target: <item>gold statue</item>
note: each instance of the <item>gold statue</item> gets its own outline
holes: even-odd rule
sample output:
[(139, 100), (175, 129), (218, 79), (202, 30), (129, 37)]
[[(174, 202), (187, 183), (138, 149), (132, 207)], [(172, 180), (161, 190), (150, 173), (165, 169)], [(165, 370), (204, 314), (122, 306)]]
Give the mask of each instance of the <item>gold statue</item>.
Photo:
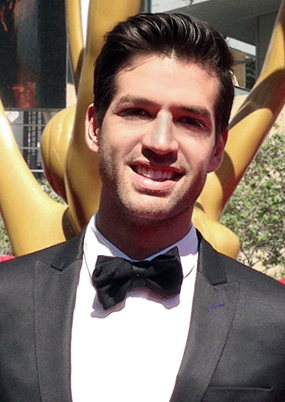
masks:
[[(283, 0), (278, 14), (262, 70), (256, 83), (230, 123), (228, 140), (226, 145), (224, 159), (219, 169), (214, 173), (208, 175), (206, 183), (197, 203), (202, 206), (203, 211), (209, 219), (218, 222), (226, 205), (238, 184), (272, 127), (285, 103), (285, 1)], [(227, 239), (232, 251), (227, 251), (227, 247), (221, 248), (219, 242), (226, 244), (228, 233), (223, 232), (217, 235), (217, 244), (215, 238), (215, 232), (202, 231), (205, 238), (220, 251), (228, 255), (233, 256), (238, 253), (238, 243), (231, 238)], [(195, 219), (196, 226), (199, 227), (199, 223)]]
[[(15, 255), (19, 256), (66, 240), (77, 234), (87, 223), (98, 207), (101, 186), (98, 169), (98, 161), (96, 156), (87, 149), (84, 138), (84, 129), (86, 110), (93, 100), (93, 78), (94, 62), (102, 46), (104, 36), (117, 22), (137, 13), (140, 5), (140, 0), (90, 0), (86, 48), (84, 48), (80, 14), (80, 0), (66, 0), (66, 12), (71, 61), (77, 94), (77, 104), (58, 113), (47, 125), (42, 138), (42, 152), (46, 176), (52, 187), (65, 201), (66, 205), (52, 201), (42, 190), (25, 163), (18, 149), (2, 106), (0, 105), (1, 124), (0, 133), (1, 160), (0, 169), (0, 208)], [(224, 208), (230, 197), (269, 131), (285, 102), (285, 38), (285, 0), (283, 0), (278, 16), (262, 72), (255, 86), (231, 122), (228, 142), (224, 159), (220, 169), (215, 173), (210, 173), (203, 191), (197, 202), (193, 218), (195, 225), (215, 248), (223, 253), (235, 258), (239, 249), (239, 241), (235, 234), (219, 223)]]

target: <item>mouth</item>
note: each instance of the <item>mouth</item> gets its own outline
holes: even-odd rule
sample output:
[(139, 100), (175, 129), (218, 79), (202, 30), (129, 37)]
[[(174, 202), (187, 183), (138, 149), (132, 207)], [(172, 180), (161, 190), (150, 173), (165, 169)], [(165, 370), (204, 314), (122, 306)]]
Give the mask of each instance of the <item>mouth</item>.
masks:
[(161, 182), (172, 180), (174, 181), (178, 180), (181, 176), (181, 174), (173, 170), (170, 170), (156, 169), (140, 165), (134, 165), (133, 167), (132, 165), (132, 170), (139, 175), (152, 180), (154, 181)]

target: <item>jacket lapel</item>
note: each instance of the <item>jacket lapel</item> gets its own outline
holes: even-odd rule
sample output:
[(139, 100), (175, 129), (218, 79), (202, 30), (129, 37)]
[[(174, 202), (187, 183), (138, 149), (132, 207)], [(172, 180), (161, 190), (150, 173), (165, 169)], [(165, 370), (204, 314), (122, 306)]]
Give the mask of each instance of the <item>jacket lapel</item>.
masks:
[(239, 282), (228, 283), (227, 281), (225, 269), (220, 257), (203, 238), (200, 243), (198, 271), (196, 281), (191, 322), (191, 327), (180, 369), (178, 374), (175, 388), (170, 402), (183, 402), (187, 401), (196, 402), (200, 402), (208, 387), (224, 347), (234, 315), (239, 293)]
[[(71, 402), (70, 377), (70, 351), (71, 329), (76, 292), (81, 265), (84, 232), (77, 237), (62, 245), (51, 265), (46, 265), (44, 261), (37, 261), (35, 268), (35, 279), (34, 284), (36, 349), (37, 362), (39, 377), (39, 385), (43, 401), (50, 402), (57, 400), (64, 402)], [(200, 243), (199, 260), (190, 330), (171, 402), (201, 402), (212, 377), (223, 349), (233, 319), (238, 298), (238, 282), (228, 283), (224, 267), (218, 254), (202, 239)]]
[(35, 313), (36, 354), (39, 377), (39, 385), (43, 401), (52, 401), (71, 402), (70, 379), (70, 351), (71, 329), (75, 298), (79, 275), (81, 266), (82, 248), (84, 233), (76, 238), (62, 245), (59, 252), (51, 265), (47, 265), (42, 261), (37, 261), (35, 268), (35, 284), (34, 291)]

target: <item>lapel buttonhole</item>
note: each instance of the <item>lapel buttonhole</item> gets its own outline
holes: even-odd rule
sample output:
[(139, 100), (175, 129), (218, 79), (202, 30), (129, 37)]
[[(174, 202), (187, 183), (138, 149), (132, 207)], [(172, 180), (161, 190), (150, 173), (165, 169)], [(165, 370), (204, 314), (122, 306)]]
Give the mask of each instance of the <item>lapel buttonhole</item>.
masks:
[(215, 309), (225, 306), (225, 303), (224, 302), (220, 302), (218, 303), (217, 303), (213, 305), (208, 307), (208, 310), (211, 311), (215, 310)]

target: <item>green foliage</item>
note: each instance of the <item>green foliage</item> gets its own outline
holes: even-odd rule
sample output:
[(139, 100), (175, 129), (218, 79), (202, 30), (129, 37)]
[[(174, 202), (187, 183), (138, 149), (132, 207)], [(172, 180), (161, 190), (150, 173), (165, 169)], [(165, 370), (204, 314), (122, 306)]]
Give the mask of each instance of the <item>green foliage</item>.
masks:
[[(241, 250), (239, 259), (247, 265), (254, 266), (261, 263), (264, 270), (276, 277), (284, 276), (285, 258), (285, 159), (285, 135), (277, 132), (275, 134), (268, 137), (262, 146), (259, 152), (246, 173), (229, 202), (221, 220), (222, 223), (236, 233), (241, 243)], [(279, 271), (269, 272), (272, 267), (279, 267)]]
[(49, 183), (46, 179), (41, 179), (40, 181), (39, 179), (39, 184), (40, 184), (42, 188), (49, 197), (54, 200), (58, 202), (63, 204), (64, 202), (61, 197), (57, 195), (51, 187)]
[(11, 255), (12, 253), (11, 245), (9, 239), (9, 238), (5, 229), (4, 223), (0, 213), (0, 255)]

